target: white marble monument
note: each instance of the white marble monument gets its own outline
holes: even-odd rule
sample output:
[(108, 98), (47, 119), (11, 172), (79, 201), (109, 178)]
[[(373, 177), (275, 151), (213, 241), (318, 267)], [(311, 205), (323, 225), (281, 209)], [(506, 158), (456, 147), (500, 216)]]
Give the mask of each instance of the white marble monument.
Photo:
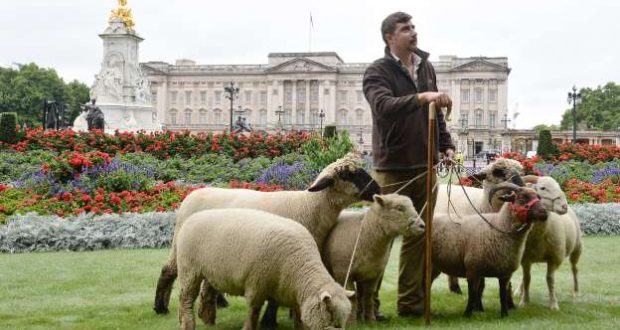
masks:
[[(99, 73), (95, 75), (95, 80), (90, 90), (90, 98), (96, 100), (96, 105), (104, 112), (105, 128), (106, 133), (112, 133), (116, 130), (123, 131), (136, 131), (143, 130), (149, 132), (160, 130), (162, 126), (157, 117), (156, 111), (152, 105), (148, 80), (139, 67), (139, 43), (144, 40), (135, 31), (130, 9), (126, 7), (126, 0), (119, 0), (119, 5), (117, 9), (112, 10), (109, 20), (109, 24), (103, 33), (99, 35), (103, 40), (103, 59)], [(86, 117), (86, 111), (75, 119), (74, 130), (87, 130)]]

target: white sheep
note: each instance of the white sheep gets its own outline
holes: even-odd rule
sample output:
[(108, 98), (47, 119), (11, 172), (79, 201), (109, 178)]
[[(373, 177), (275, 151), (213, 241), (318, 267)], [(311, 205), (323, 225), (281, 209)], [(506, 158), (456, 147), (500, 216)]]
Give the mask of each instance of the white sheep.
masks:
[[(339, 213), (351, 203), (362, 200), (372, 201), (372, 195), (380, 193), (380, 187), (363, 168), (359, 157), (353, 154), (349, 154), (344, 157), (332, 163), (322, 170), (315, 181), (307, 191), (291, 191), (263, 192), (241, 189), (231, 189), (205, 188), (196, 190), (188, 195), (183, 201), (178, 211), (175, 226), (175, 232), (168, 261), (163, 267), (158, 281), (155, 299), (154, 310), (159, 314), (168, 313), (168, 305), (173, 284), (177, 274), (176, 255), (176, 234), (189, 216), (201, 210), (221, 208), (250, 208), (262, 210), (298, 221), (311, 232), (318, 246), (322, 246), (324, 239), (337, 221)], [(199, 314), (202, 318), (202, 308)]]
[(566, 196), (555, 179), (547, 176), (543, 177), (527, 176), (523, 180), (538, 193), (547, 210), (553, 210), (549, 215), (547, 221), (543, 223), (535, 223), (527, 239), (524, 253), (521, 262), (523, 277), (519, 290), (520, 300), (520, 307), (528, 304), (530, 299), (529, 292), (531, 264), (543, 262), (547, 263), (547, 273), (546, 277), (549, 294), (549, 308), (553, 310), (560, 310), (554, 288), (554, 273), (566, 257), (570, 259), (573, 278), (573, 296), (577, 297), (578, 293), (577, 265), (582, 251), (581, 232), (578, 218), (572, 209), (568, 207)]
[[(359, 240), (347, 284), (347, 289), (352, 289), (354, 282), (357, 288), (357, 299), (353, 303), (351, 322), (355, 321), (358, 307), (365, 321), (370, 322), (375, 321), (374, 307), (372, 298), (388, 261), (392, 241), (398, 235), (411, 235), (420, 236), (424, 234), (424, 223), (419, 217), (409, 197), (396, 194), (374, 195), (374, 202), (366, 212), (358, 211), (344, 211), (340, 214), (338, 222), (326, 240), (321, 253), (325, 264), (330, 273), (338, 283), (344, 285), (354, 247), (359, 233)], [(356, 303), (359, 302), (359, 308)]]
[[(511, 182), (519, 186), (525, 186), (520, 176), (523, 171), (523, 167), (518, 161), (506, 158), (498, 158), (497, 160), (489, 164), (478, 173), (468, 177), (475, 182), (482, 183), (483, 188), (470, 187), (464, 186), (442, 184), (438, 186), (438, 194), (434, 214), (445, 214), (459, 216), (465, 216), (480, 213), (496, 212), (500, 209), (503, 202), (495, 200), (491, 203), (488, 198), (490, 191), (499, 184), (505, 182)], [(457, 293), (462, 293), (458, 283), (458, 278), (449, 275), (448, 279), (450, 291)]]
[(466, 277), (468, 282), (468, 303), (465, 312), (465, 316), (470, 316), (474, 310), (482, 310), (481, 298), (483, 281), (485, 277), (497, 277), (499, 281), (501, 308), (502, 317), (508, 315), (508, 294), (507, 285), (513, 272), (517, 269), (523, 253), (527, 236), (531, 228), (532, 222), (546, 220), (548, 212), (544, 209), (534, 190), (530, 188), (521, 187), (508, 183), (502, 183), (490, 191), (491, 198), (497, 191), (509, 189), (512, 193), (501, 195), (499, 199), (506, 202), (497, 213), (483, 213), (489, 224), (478, 215), (470, 215), (457, 220), (447, 215), (438, 215), (433, 218), (432, 247), (433, 279), (441, 272), (458, 277)]
[(300, 319), (304, 326), (316, 330), (344, 328), (351, 309), (349, 298), (354, 292), (347, 293), (330, 275), (322, 263), (317, 244), (306, 228), (295, 221), (262, 211), (249, 209), (215, 209), (195, 213), (188, 217), (177, 235), (177, 261), (179, 278), (181, 287), (179, 317), (180, 329), (193, 330), (195, 326), (193, 304), (199, 293), (202, 281), (204, 280), (205, 315), (207, 324), (215, 324), (217, 291), (245, 297), (250, 309), (243, 329), (257, 329), (260, 310), (267, 298), (274, 300), (280, 304), (292, 307), (300, 313)]

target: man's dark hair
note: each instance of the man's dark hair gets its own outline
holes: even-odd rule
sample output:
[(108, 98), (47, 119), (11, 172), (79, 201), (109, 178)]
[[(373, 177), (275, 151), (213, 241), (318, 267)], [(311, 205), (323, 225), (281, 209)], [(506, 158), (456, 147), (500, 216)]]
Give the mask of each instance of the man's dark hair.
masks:
[(389, 15), (384, 19), (382, 23), (381, 28), (382, 38), (387, 46), (386, 34), (392, 33), (395, 31), (397, 23), (408, 23), (412, 18), (412, 16), (406, 13), (402, 12), (396, 12)]

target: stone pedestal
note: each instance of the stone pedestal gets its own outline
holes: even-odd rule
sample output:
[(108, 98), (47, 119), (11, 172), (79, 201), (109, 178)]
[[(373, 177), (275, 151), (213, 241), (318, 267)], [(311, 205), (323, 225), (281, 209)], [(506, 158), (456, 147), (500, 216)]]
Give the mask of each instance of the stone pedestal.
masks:
[[(139, 66), (139, 43), (144, 40), (135, 31), (128, 29), (122, 19), (114, 19), (100, 36), (103, 41), (103, 59), (99, 73), (95, 75), (95, 81), (91, 87), (90, 93), (91, 99), (96, 99), (96, 105), (104, 112), (105, 128), (106, 133), (112, 133), (116, 130), (123, 131), (134, 131), (143, 130), (149, 132), (160, 130), (162, 126), (157, 117), (156, 111), (152, 105), (149, 85), (148, 81)], [(85, 112), (77, 117), (74, 123), (74, 130), (86, 129)]]

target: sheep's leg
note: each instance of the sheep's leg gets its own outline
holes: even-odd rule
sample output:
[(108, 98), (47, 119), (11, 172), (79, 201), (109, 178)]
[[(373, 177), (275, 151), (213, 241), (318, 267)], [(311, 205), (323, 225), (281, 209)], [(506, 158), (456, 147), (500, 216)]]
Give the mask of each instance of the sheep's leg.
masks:
[(259, 302), (261, 303), (254, 302), (250, 304), (248, 319), (246, 319), (243, 329), (244, 330), (253, 330), (258, 329), (258, 322), (260, 315), (260, 311), (264, 301)]
[(509, 278), (499, 278), (499, 290), (501, 309), (501, 317), (505, 317), (508, 316), (508, 290), (507, 286), (509, 281)]
[(220, 308), (227, 308), (229, 305), (229, 303), (224, 294), (220, 293), (218, 293), (216, 299), (217, 307)]
[(277, 318), (278, 306), (276, 302), (270, 299), (268, 299), (266, 309), (261, 320), (261, 326), (268, 328), (273, 327), (277, 327)]
[(296, 330), (300, 330), (304, 329), (303, 322), (302, 324), (301, 317), (300, 307), (301, 306), (297, 305), (295, 307), (291, 309), (293, 318), (294, 329)]
[(462, 290), (461, 289), (458, 281), (458, 277), (449, 275), (448, 278), (449, 288), (450, 292), (452, 292), (458, 294), (462, 294)]
[(473, 310), (476, 311), (484, 312), (483, 304), (482, 303), (482, 298), (485, 287), (485, 279), (483, 276), (479, 281), (477, 292), (478, 292), (478, 296), (476, 300), (474, 307), (473, 305)]
[(552, 262), (548, 262), (547, 265), (547, 273), (546, 277), (548, 289), (549, 299), (549, 308), (552, 310), (559, 310), (559, 306), (558, 304), (554, 286), (554, 273), (558, 266), (559, 265)]
[(365, 322), (371, 323), (376, 321), (376, 316), (374, 312), (374, 303), (372, 298), (374, 295), (374, 290), (376, 287), (376, 281), (370, 281), (368, 282), (361, 282), (363, 283), (358, 282), (358, 287), (360, 292), (361, 308), (363, 314), (363, 318)]
[(577, 300), (575, 299), (579, 296), (578, 273), (577, 264), (579, 260), (581, 253), (581, 245), (579, 242), (578, 245), (575, 249), (570, 255), (571, 269), (573, 277), (574, 286), (573, 291), (573, 300)]
[(529, 294), (529, 289), (531, 278), (531, 264), (527, 263), (523, 263), (525, 264), (522, 264), (523, 276), (521, 287), (521, 297), (520, 301), (519, 306), (522, 307), (528, 304), (530, 299)]
[(478, 294), (477, 290), (479, 287), (479, 279), (475, 277), (468, 277), (467, 281), (468, 283), (468, 301), (466, 309), (464, 313), (465, 318), (466, 317), (471, 317), (474, 310), (474, 308)]
[(512, 292), (511, 278), (508, 279), (507, 288), (507, 305), (508, 309), (516, 309), (516, 307), (513, 299)]
[(179, 319), (180, 329), (185, 330), (195, 330), (195, 321), (193, 309), (194, 302), (199, 294), (201, 280), (202, 278), (198, 275), (187, 275), (181, 277), (181, 284), (179, 310)]
[(214, 325), (216, 320), (217, 298), (216, 298), (219, 293), (205, 280), (203, 280), (200, 289), (198, 314), (201, 320), (207, 325)]
[(155, 297), (154, 306), (154, 311), (158, 314), (167, 314), (169, 311), (168, 307), (173, 286), (173, 284), (177, 276), (176, 250), (173, 240), (171, 252), (168, 262), (162, 267), (160, 276), (158, 280)]

